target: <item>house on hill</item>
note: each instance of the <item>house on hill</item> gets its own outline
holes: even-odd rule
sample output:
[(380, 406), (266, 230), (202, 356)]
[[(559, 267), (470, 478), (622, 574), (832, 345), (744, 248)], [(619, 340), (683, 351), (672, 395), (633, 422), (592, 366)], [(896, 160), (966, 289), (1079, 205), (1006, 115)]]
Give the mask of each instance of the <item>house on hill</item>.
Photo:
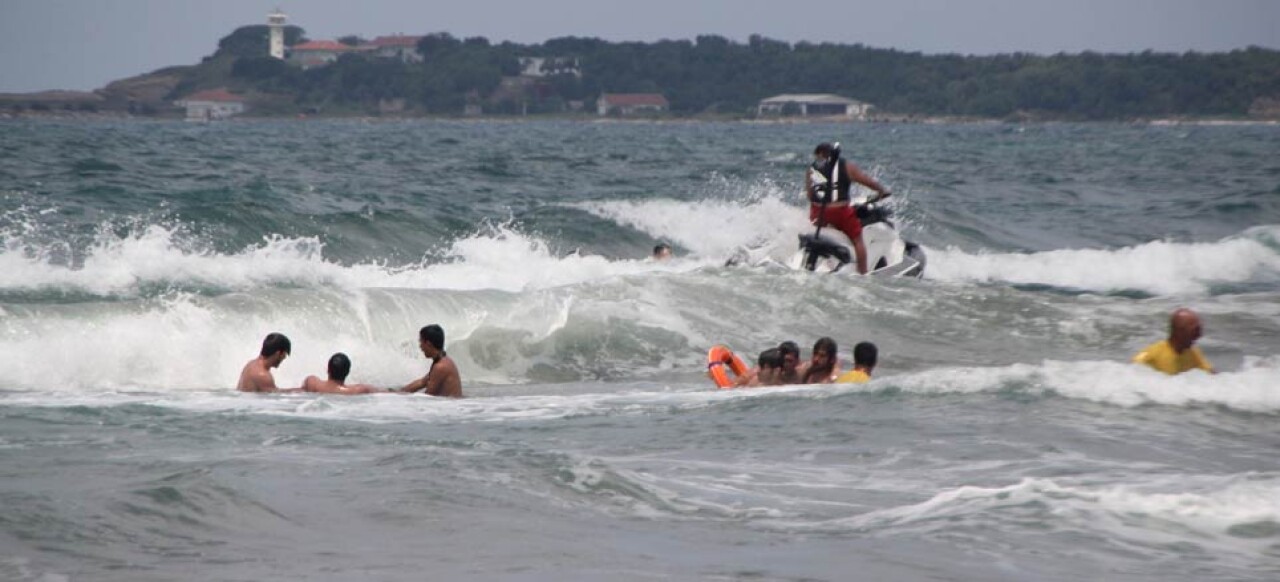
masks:
[(597, 111), (600, 116), (614, 115), (625, 116), (631, 116), (639, 114), (655, 114), (667, 112), (669, 108), (669, 104), (666, 98), (660, 94), (614, 94), (604, 93), (597, 99)]
[(534, 57), (518, 57), (521, 70), (520, 76), (531, 77), (543, 77), (566, 74), (581, 78), (582, 74), (578, 58)]
[(373, 55), (382, 58), (397, 59), (405, 63), (419, 63), (423, 61), (423, 56), (417, 47), (423, 36), (393, 35), (391, 36), (379, 36), (360, 48), (370, 49)]
[(186, 120), (191, 121), (207, 121), (223, 119), (242, 113), (246, 110), (245, 100), (241, 96), (235, 95), (223, 88), (219, 88), (195, 93), (175, 102), (175, 106), (186, 108)]
[(325, 40), (311, 41), (294, 45), (288, 49), (286, 61), (299, 66), (304, 70), (327, 65), (335, 61), (342, 55), (358, 49), (335, 41)]
[(832, 94), (782, 94), (759, 101), (757, 111), (757, 116), (786, 116), (790, 115), (807, 116), (841, 116), (853, 119), (865, 119), (872, 105)]

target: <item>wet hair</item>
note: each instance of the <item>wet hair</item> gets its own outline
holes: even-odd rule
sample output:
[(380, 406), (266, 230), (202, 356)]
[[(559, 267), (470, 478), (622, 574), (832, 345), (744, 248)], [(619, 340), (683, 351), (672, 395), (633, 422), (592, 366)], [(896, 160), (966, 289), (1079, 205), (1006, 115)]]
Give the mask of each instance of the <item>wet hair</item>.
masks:
[(653, 247), (652, 255), (656, 257), (665, 252), (668, 253), (672, 251), (672, 247), (668, 244), (664, 243), (659, 243)]
[(793, 341), (782, 341), (777, 348), (779, 351), (781, 356), (785, 357), (788, 353), (794, 355), (799, 359), (800, 353), (800, 347)]
[(815, 148), (814, 154), (823, 156), (832, 159), (839, 158), (841, 152), (839, 143), (826, 142), (818, 144)]
[(284, 351), (287, 355), (291, 353), (291, 343), (289, 339), (282, 334), (273, 332), (267, 335), (264, 339), (261, 350), (260, 355), (264, 357), (272, 356), (280, 351)]
[(445, 338), (445, 334), (442, 328), (436, 324), (431, 324), (420, 329), (420, 340), (431, 344), (438, 350), (444, 351)]
[(344, 382), (349, 374), (351, 366), (350, 358), (343, 353), (339, 352), (332, 355), (328, 362), (327, 370), (329, 378), (338, 382)]
[(878, 350), (874, 343), (868, 342), (860, 342), (853, 348), (853, 356), (855, 365), (869, 368), (873, 368), (877, 362)]
[(823, 352), (831, 357), (835, 357), (838, 352), (838, 347), (836, 341), (829, 337), (822, 337), (816, 341), (813, 347), (813, 352)]
[(781, 368), (783, 361), (782, 351), (778, 348), (770, 348), (761, 352), (757, 360), (758, 368)]

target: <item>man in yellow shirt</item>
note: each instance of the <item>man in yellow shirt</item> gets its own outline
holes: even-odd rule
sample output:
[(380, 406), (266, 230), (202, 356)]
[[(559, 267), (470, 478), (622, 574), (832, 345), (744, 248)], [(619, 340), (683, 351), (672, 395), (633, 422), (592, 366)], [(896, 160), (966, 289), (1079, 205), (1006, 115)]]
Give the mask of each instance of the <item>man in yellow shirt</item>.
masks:
[(853, 350), (854, 364), (854, 369), (838, 377), (834, 382), (838, 383), (865, 383), (869, 381), (877, 360), (878, 350), (872, 342), (859, 342)]
[(1133, 362), (1142, 363), (1167, 374), (1175, 375), (1197, 367), (1213, 374), (1214, 370), (1195, 343), (1200, 338), (1202, 330), (1198, 316), (1191, 309), (1181, 308), (1173, 312), (1170, 321), (1169, 339), (1151, 344), (1133, 357)]

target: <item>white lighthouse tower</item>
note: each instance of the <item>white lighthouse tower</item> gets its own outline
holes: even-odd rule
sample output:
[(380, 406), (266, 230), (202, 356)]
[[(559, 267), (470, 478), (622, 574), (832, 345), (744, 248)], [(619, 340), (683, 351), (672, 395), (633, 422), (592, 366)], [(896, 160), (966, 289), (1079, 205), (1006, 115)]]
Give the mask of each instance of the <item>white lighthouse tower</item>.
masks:
[(283, 28), (285, 24), (286, 15), (277, 8), (272, 13), (268, 14), (268, 24), (270, 33), (269, 38), (269, 52), (270, 56), (278, 59), (284, 59), (284, 32)]

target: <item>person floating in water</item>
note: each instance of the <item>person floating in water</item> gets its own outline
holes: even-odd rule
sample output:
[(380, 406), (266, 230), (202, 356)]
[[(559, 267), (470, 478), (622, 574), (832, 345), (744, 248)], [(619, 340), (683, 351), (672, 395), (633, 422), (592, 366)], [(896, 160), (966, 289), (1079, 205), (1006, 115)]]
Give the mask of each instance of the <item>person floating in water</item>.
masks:
[(421, 328), (419, 335), (419, 346), (425, 357), (432, 360), (432, 365), (427, 374), (403, 387), (400, 392), (413, 393), (424, 389), (427, 395), (462, 398), (460, 374), (453, 360), (444, 352), (445, 336), (443, 329), (438, 325), (433, 324)]
[(284, 360), (291, 354), (291, 341), (281, 333), (270, 333), (264, 339), (259, 356), (248, 362), (242, 369), (236, 389), (243, 392), (279, 392), (271, 372), (272, 368), (279, 367)]
[(804, 376), (804, 370), (801, 364), (799, 346), (793, 341), (788, 340), (780, 343), (777, 349), (780, 351), (782, 358), (782, 365), (777, 375), (777, 383), (781, 385), (789, 385), (802, 383)]
[(851, 187), (854, 182), (875, 190), (879, 194), (869, 201), (874, 202), (892, 195), (888, 189), (860, 170), (855, 164), (842, 158), (839, 143), (821, 143), (814, 150), (814, 162), (805, 176), (805, 194), (810, 203), (810, 222), (819, 226), (829, 225), (843, 232), (853, 244), (859, 274), (866, 274), (868, 270), (866, 250), (862, 235), (862, 225), (852, 204)]
[(749, 387), (776, 386), (782, 384), (779, 380), (782, 371), (783, 359), (781, 351), (777, 348), (770, 348), (762, 352), (758, 357), (756, 368), (736, 381), (735, 387)]
[(660, 243), (654, 246), (651, 257), (652, 260), (657, 261), (664, 261), (672, 258), (673, 254), (672, 247), (668, 244), (664, 243)]
[(313, 375), (306, 378), (301, 388), (302, 392), (309, 392), (350, 395), (359, 394), (365, 394), (385, 391), (367, 385), (359, 384), (348, 384), (344, 383), (350, 372), (352, 362), (345, 353), (335, 353), (328, 361), (327, 369), (328, 379), (322, 380), (317, 376)]
[(854, 366), (852, 370), (837, 377), (835, 383), (865, 383), (869, 381), (873, 370), (877, 362), (878, 349), (872, 342), (860, 342), (853, 349)]
[(817, 340), (814, 345), (810, 362), (804, 373), (802, 384), (830, 383), (835, 380), (839, 373), (837, 357), (838, 357), (838, 347), (836, 341), (829, 337), (822, 337)]
[(1150, 345), (1134, 356), (1132, 362), (1145, 364), (1166, 374), (1175, 375), (1193, 369), (1201, 369), (1211, 373), (1216, 372), (1195, 343), (1201, 337), (1202, 329), (1199, 318), (1195, 312), (1186, 308), (1181, 308), (1174, 311), (1170, 319), (1168, 338)]

